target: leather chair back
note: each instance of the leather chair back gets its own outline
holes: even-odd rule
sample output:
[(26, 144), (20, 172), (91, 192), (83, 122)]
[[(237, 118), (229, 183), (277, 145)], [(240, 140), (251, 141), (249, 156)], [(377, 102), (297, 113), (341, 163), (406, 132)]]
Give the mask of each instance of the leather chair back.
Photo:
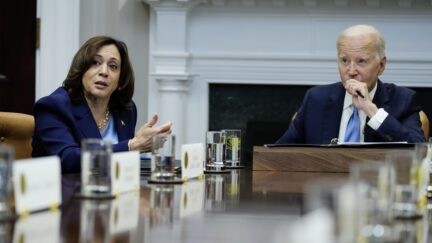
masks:
[(20, 159), (27, 158), (31, 157), (32, 151), (32, 145), (31, 145), (34, 128), (34, 117), (31, 115), (21, 113), (5, 112), (0, 112), (0, 144), (4, 144), (14, 148), (15, 152), (15, 159)]
[(422, 127), (424, 134), (424, 135), (427, 141), (429, 138), (429, 120), (426, 114), (422, 111), (420, 111), (419, 114), (420, 115), (420, 119)]

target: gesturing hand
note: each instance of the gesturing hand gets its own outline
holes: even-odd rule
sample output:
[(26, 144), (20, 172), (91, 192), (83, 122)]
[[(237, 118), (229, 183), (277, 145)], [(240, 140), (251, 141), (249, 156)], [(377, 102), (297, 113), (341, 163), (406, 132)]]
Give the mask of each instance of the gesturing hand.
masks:
[(155, 126), (158, 120), (158, 117), (156, 113), (149, 121), (140, 128), (133, 139), (129, 140), (129, 150), (138, 150), (141, 152), (145, 152), (150, 151), (151, 147), (151, 141), (152, 137), (158, 134), (170, 134), (171, 132), (172, 123), (171, 122), (167, 122), (159, 126)]

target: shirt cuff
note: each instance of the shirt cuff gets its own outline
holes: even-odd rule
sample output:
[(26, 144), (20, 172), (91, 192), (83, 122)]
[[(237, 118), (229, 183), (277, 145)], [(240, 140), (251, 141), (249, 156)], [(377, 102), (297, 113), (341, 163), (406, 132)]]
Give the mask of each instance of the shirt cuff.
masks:
[(388, 114), (383, 108), (379, 108), (376, 114), (370, 118), (369, 122), (367, 123), (372, 129), (377, 130), (378, 130), (381, 125), (384, 121), (388, 115)]

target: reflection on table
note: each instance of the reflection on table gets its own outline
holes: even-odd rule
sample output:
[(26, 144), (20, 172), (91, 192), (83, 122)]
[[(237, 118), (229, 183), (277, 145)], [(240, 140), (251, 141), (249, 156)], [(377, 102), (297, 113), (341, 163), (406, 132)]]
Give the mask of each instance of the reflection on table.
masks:
[[(59, 211), (55, 212), (48, 211), (32, 214), (26, 218), (0, 224), (0, 242), (20, 242), (23, 237), (33, 242), (222, 242), (285, 242), (288, 232), (296, 226), (305, 212), (303, 195), (304, 185), (316, 179), (329, 178), (347, 178), (347, 174), (341, 173), (261, 172), (244, 170), (233, 170), (227, 174), (206, 174), (203, 180), (191, 180), (181, 185), (159, 184), (147, 184), (147, 177), (142, 177), (140, 191), (123, 194), (112, 200), (86, 200), (75, 198), (72, 193), (79, 191), (79, 175), (64, 175), (63, 180), (63, 197), (64, 203)], [(429, 222), (432, 218), (429, 210), (420, 221), (399, 221), (396, 228), (404, 242), (426, 242), (431, 239)]]

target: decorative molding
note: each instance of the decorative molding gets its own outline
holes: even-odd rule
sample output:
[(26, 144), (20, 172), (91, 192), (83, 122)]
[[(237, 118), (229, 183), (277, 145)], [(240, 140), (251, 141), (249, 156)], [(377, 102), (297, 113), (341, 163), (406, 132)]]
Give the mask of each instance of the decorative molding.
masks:
[(242, 2), (243, 6), (250, 7), (251, 7), (255, 6), (256, 2), (255, 4), (255, 0), (242, 0)]
[(175, 75), (166, 75), (151, 74), (151, 76), (155, 78), (159, 85), (159, 89), (157, 89), (161, 92), (188, 92), (189, 90), (189, 84), (190, 86), (192, 76), (187, 74), (183, 74), (183, 75), (179, 74)]
[(412, 5), (413, 0), (398, 0), (398, 5), (401, 7), (411, 7)]
[(380, 0), (366, 0), (366, 3), (368, 7), (380, 7)]
[(142, 2), (147, 3), (153, 8), (159, 10), (174, 10), (182, 8), (190, 9), (199, 4), (203, 3), (207, 3), (207, 0), (141, 0)]
[(199, 5), (207, 8), (212, 6), (217, 7), (225, 7), (234, 6), (253, 7), (257, 8), (264, 7), (272, 7), (277, 8), (284, 7), (288, 9), (307, 8), (314, 8), (327, 9), (337, 7), (344, 7), (351, 6), (359, 7), (359, 9), (369, 8), (394, 10), (396, 8), (406, 9), (408, 7), (425, 10), (423, 9), (431, 8), (432, 1), (412, 0), (397, 0), (393, 1), (375, 0), (337, 0), (329, 1), (307, 0), (296, 1), (282, 0), (208, 0), (142, 0), (140, 1), (147, 2), (152, 5), (169, 7), (178, 6), (194, 6), (200, 3), (203, 3)]
[[(339, 80), (339, 75), (337, 69), (336, 57), (330, 56), (309, 55), (301, 56), (289, 56), (256, 54), (252, 55), (238, 55), (225, 53), (216, 55), (204, 54), (194, 54), (191, 59), (190, 64), (190, 71), (199, 74), (198, 80), (207, 80), (211, 82), (229, 83), (276, 84), (299, 85), (318, 85), (331, 83)], [(413, 58), (393, 58), (388, 61), (386, 69), (383, 76), (383, 81), (388, 82), (395, 83), (402, 86), (421, 87), (432, 87), (432, 83), (430, 79), (432, 72), (430, 68), (432, 64), (432, 58)]]
[(334, 0), (335, 6), (342, 7), (348, 6), (348, 0)]
[(211, 0), (211, 3), (215, 6), (225, 6), (225, 0)]
[(307, 7), (316, 7), (317, 5), (317, 0), (301, 0), (303, 1), (303, 5)]
[(273, 6), (278, 7), (282, 7), (286, 5), (285, 0), (272, 0), (273, 4)]
[(187, 73), (187, 69), (189, 57), (189, 53), (185, 52), (158, 52), (156, 51), (151, 54), (154, 60), (155, 72), (157, 74), (179, 74)]

